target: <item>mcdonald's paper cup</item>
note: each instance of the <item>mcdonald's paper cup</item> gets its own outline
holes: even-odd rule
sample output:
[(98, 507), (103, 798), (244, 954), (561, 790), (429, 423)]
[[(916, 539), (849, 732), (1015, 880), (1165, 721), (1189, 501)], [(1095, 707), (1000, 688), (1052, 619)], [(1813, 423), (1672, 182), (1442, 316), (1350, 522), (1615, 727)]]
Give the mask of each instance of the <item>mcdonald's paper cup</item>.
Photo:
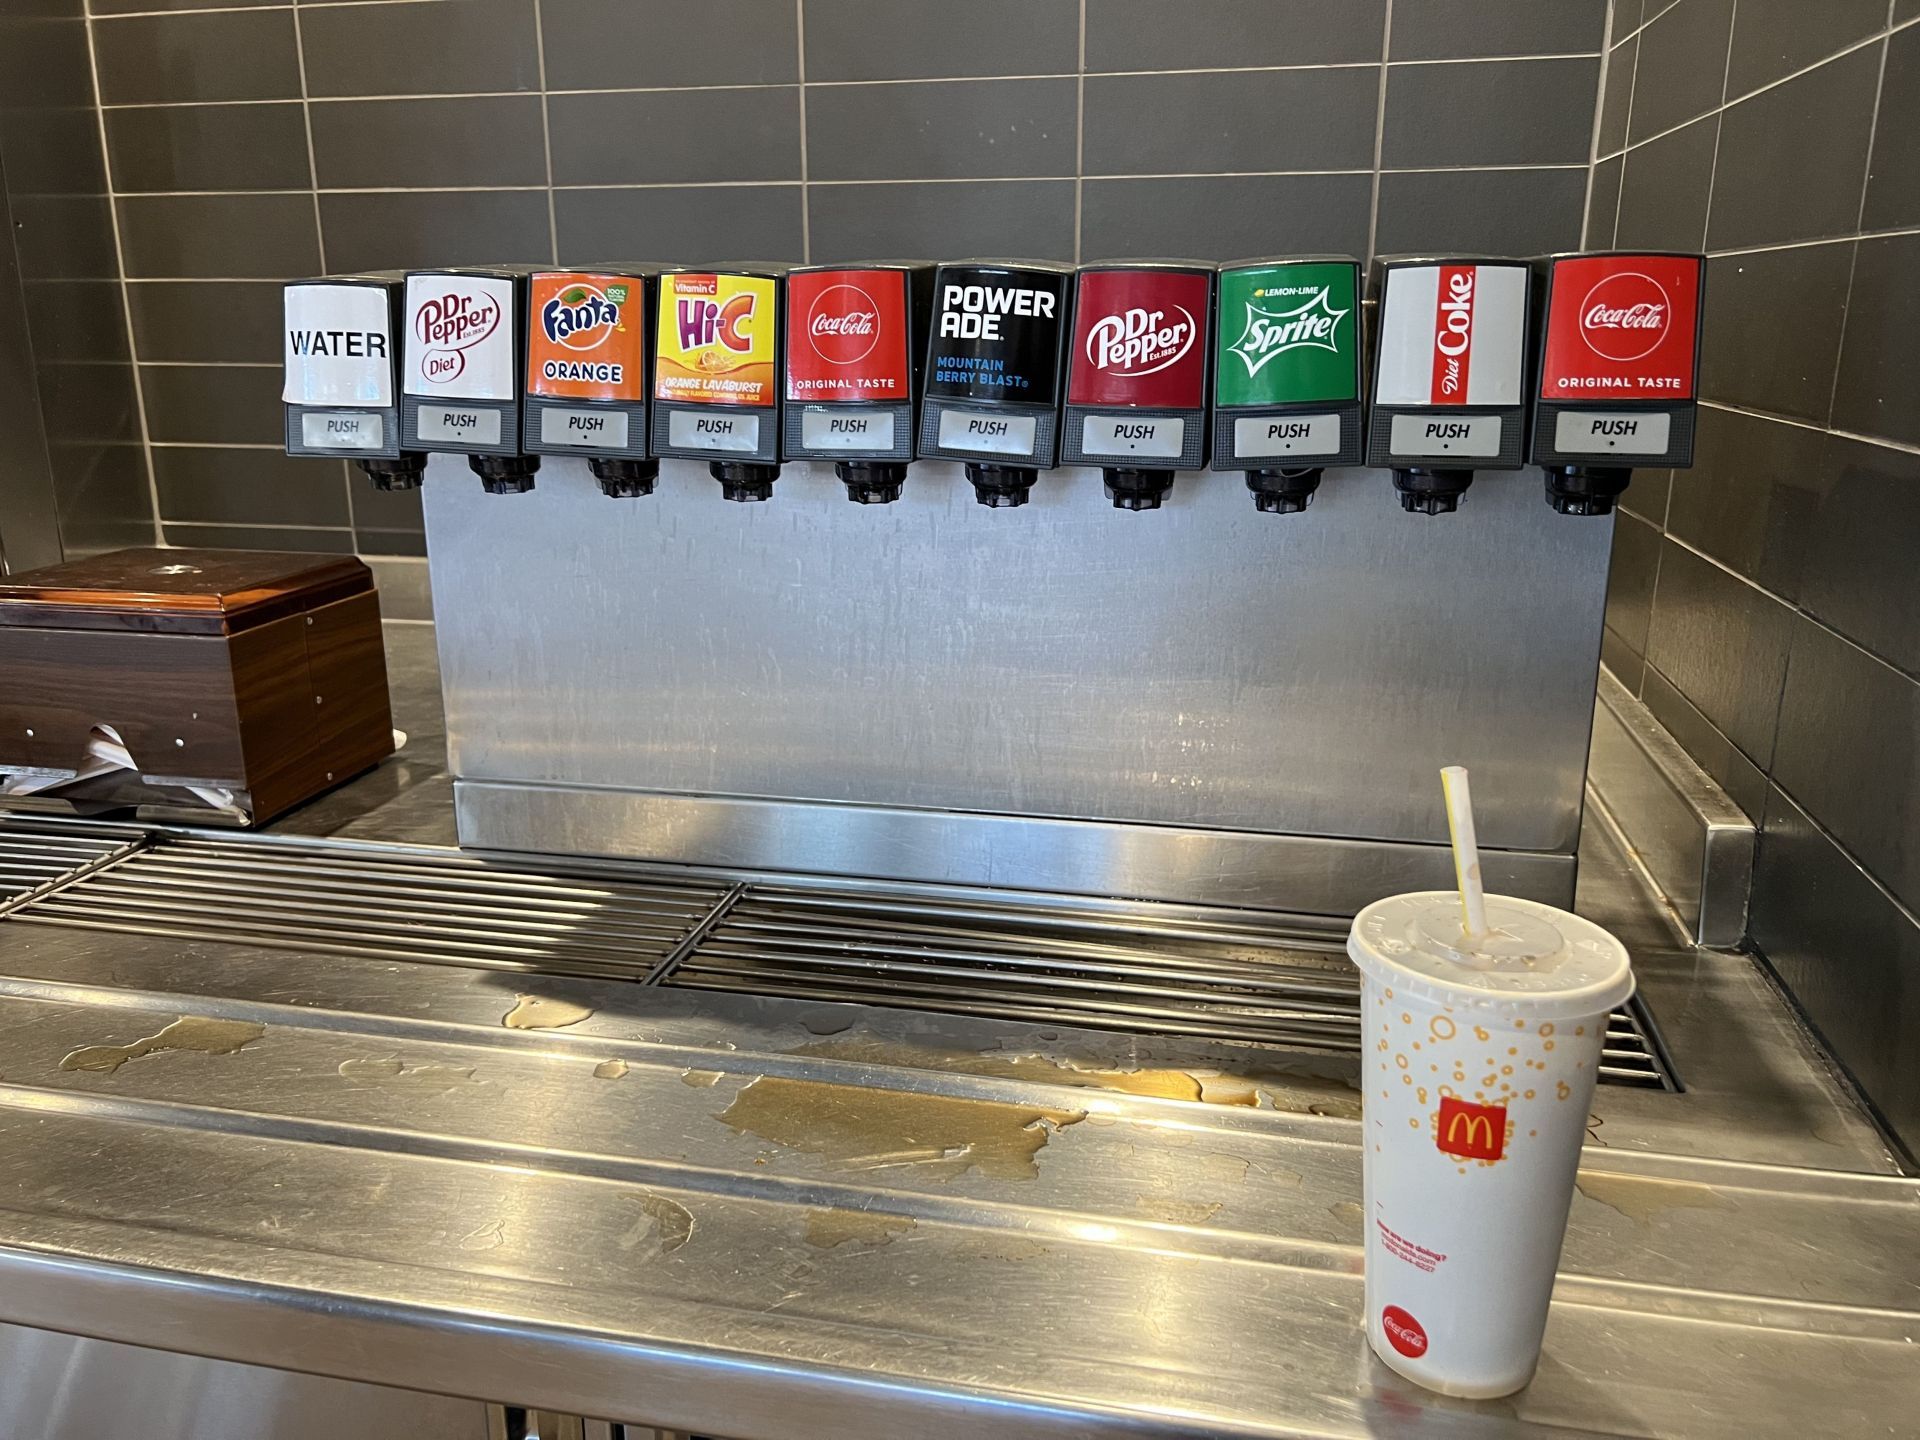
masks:
[(1348, 950), (1363, 976), (1365, 1299), (1371, 1348), (1394, 1370), (1442, 1394), (1482, 1398), (1508, 1394), (1528, 1384), (1537, 1363), (1609, 1013), (1633, 993), (1633, 979), (1626, 949), (1599, 925), (1541, 903), (1488, 895), (1489, 934), (1466, 937), (1456, 891), (1391, 896), (1361, 910), (1352, 927)]

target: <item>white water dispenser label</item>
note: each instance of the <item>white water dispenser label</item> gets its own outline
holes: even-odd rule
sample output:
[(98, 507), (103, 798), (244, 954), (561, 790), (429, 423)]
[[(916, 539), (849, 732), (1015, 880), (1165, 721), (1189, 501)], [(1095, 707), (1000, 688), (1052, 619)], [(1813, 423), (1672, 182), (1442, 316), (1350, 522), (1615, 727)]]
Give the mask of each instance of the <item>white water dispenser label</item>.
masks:
[(384, 408), (392, 406), (394, 361), (388, 289), (369, 285), (311, 284), (288, 286), (284, 293), (284, 403), (309, 406), (352, 405)]

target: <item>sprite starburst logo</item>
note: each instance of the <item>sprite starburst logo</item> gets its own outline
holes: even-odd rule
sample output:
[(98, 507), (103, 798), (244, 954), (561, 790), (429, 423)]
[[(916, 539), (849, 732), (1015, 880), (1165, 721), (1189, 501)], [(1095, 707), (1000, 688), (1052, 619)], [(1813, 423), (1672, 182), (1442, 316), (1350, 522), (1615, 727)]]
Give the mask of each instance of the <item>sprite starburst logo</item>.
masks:
[(1281, 354), (1305, 347), (1321, 349), (1338, 354), (1339, 323), (1351, 313), (1350, 308), (1335, 308), (1330, 300), (1330, 286), (1315, 288), (1305, 301), (1285, 309), (1288, 301), (1270, 292), (1257, 290), (1245, 303), (1245, 328), (1239, 339), (1228, 347), (1243, 362), (1250, 379)]

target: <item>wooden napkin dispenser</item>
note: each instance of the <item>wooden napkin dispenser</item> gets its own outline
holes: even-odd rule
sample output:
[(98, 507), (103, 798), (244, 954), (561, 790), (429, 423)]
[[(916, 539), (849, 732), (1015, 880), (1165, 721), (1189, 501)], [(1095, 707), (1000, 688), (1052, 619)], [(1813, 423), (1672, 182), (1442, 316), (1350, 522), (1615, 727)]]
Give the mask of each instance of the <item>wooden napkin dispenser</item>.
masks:
[(394, 750), (378, 598), (370, 570), (356, 558), (288, 553), (134, 548), (0, 578), (0, 806), (98, 812), (132, 806), (148, 817), (245, 824), (262, 822), (375, 765)]

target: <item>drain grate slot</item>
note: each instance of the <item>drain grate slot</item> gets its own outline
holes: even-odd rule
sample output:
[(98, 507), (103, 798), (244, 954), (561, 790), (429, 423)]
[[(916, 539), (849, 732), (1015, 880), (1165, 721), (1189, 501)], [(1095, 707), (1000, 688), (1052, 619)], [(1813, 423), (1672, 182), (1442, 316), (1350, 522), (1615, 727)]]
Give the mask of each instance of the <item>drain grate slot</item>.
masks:
[(725, 893), (727, 886), (702, 880), (529, 870), (454, 852), (361, 849), (329, 844), (218, 841), (192, 837), (172, 837), (120, 865), (32, 902), (18, 918), (37, 923), (170, 934), (192, 939), (602, 978), (642, 979), (676, 948)]
[(72, 820), (52, 820), (0, 813), (0, 914), (26, 901), (35, 893), (109, 861), (145, 841), (146, 832), (142, 827)]

